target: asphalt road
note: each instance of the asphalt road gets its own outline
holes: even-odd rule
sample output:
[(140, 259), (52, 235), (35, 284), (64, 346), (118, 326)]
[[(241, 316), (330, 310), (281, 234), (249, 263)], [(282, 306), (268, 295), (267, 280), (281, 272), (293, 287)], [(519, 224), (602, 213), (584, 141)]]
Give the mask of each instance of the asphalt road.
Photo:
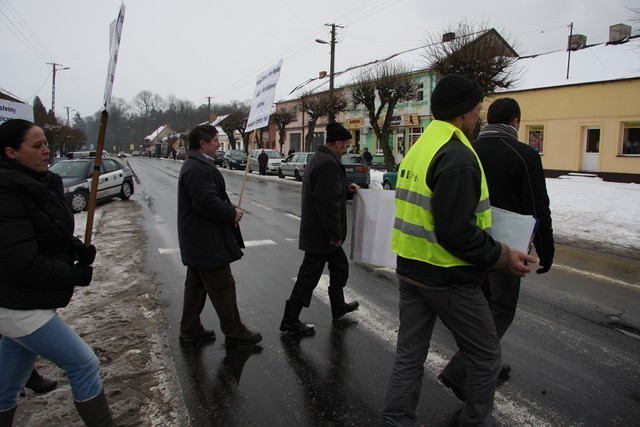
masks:
[[(347, 299), (357, 299), (362, 307), (344, 320), (332, 322), (324, 277), (314, 295), (311, 307), (302, 311), (301, 320), (316, 324), (317, 335), (303, 339), (281, 338), (278, 326), (303, 255), (297, 248), (300, 207), (300, 184), (291, 180), (263, 179), (254, 174), (246, 181), (241, 208), (246, 212), (240, 226), (247, 246), (243, 259), (231, 265), (237, 284), (240, 313), (246, 325), (263, 333), (264, 341), (252, 350), (226, 349), (213, 308), (208, 302), (202, 317), (206, 327), (215, 329), (220, 337), (215, 343), (197, 347), (179, 345), (178, 338), (185, 268), (180, 262), (176, 226), (177, 179), (181, 162), (142, 158), (127, 159), (137, 177), (136, 199), (146, 204), (145, 219), (149, 240), (147, 250), (148, 268), (156, 273), (159, 300), (163, 303), (171, 352), (193, 426), (220, 425), (290, 426), (295, 425), (380, 425), (379, 415), (393, 361), (397, 326), (397, 284), (392, 272), (351, 263)], [(523, 280), (519, 309), (514, 324), (503, 339), (503, 361), (512, 365), (512, 378), (497, 391), (494, 413), (495, 425), (561, 426), (568, 425), (601, 426), (637, 426), (640, 419), (640, 294), (638, 261), (559, 246), (554, 268), (546, 275), (531, 274)], [(430, 426), (450, 425), (461, 404), (436, 381), (437, 374), (457, 347), (442, 323), (437, 324), (427, 362), (418, 414), (420, 422)], [(237, 203), (242, 187), (242, 172), (222, 170), (232, 202)]]

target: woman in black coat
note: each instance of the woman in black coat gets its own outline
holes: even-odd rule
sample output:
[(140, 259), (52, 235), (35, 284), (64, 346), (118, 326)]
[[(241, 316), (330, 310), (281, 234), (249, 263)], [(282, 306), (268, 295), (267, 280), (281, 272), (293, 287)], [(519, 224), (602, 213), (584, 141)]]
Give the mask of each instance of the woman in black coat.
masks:
[(0, 333), (3, 337), (0, 341), (0, 426), (10, 426), (16, 409), (18, 393), (31, 373), (35, 358), (39, 355), (53, 362), (66, 372), (78, 411), (87, 425), (111, 426), (113, 422), (103, 391), (98, 359), (88, 345), (57, 315), (55, 310), (68, 304), (76, 286), (89, 286), (92, 276), (92, 266), (96, 252), (93, 246), (86, 247), (74, 235), (74, 218), (70, 207), (65, 203), (61, 178), (48, 170), (49, 151), (43, 130), (26, 120), (10, 120), (0, 125)]

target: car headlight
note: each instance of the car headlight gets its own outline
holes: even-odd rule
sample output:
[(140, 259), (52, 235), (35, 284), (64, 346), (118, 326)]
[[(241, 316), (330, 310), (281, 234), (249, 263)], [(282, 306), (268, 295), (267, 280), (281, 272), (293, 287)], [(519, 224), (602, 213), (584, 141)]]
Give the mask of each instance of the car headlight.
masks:
[(68, 187), (64, 187), (63, 190), (64, 193), (68, 193), (69, 192), (69, 188)]

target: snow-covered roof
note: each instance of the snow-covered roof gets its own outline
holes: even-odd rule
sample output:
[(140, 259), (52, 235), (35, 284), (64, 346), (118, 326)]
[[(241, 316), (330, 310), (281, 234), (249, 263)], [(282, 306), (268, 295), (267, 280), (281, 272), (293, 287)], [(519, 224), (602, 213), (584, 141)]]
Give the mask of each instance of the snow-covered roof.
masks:
[(509, 91), (514, 91), (608, 81), (633, 78), (640, 78), (640, 35), (619, 43), (604, 43), (588, 46), (571, 52), (569, 64), (569, 76), (567, 80), (567, 72), (568, 52), (564, 50), (518, 58), (516, 65), (520, 73), (519, 80)]
[(144, 138), (146, 140), (153, 140), (169, 125), (162, 125), (152, 133)]

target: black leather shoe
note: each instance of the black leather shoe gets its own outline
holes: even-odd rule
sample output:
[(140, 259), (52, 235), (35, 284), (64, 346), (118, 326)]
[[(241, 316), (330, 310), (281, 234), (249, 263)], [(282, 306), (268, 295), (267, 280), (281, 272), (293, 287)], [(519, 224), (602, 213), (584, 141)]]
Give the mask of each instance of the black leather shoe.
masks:
[(214, 330), (203, 330), (202, 332), (196, 335), (190, 336), (180, 336), (179, 339), (180, 343), (186, 344), (189, 343), (201, 343), (206, 342), (215, 341), (216, 337)]
[(466, 399), (466, 392), (465, 390), (460, 388), (452, 383), (445, 377), (441, 374), (436, 378), (440, 381), (440, 382), (456, 396), (460, 401), (464, 403)]
[(236, 337), (226, 336), (225, 340), (225, 344), (230, 346), (247, 345), (253, 345), (259, 343), (263, 338), (261, 334), (257, 332), (252, 332), (247, 330), (240, 336)]
[(38, 374), (38, 372), (34, 369), (31, 375), (27, 381), (25, 387), (30, 389), (36, 393), (41, 394), (47, 393), (53, 390), (57, 387), (57, 381), (47, 379)]
[(310, 324), (304, 323), (298, 320), (294, 321), (288, 321), (283, 319), (280, 326), (280, 331), (291, 334), (296, 335), (305, 336), (314, 335), (316, 331), (314, 325)]
[(508, 380), (510, 379), (510, 375), (511, 369), (510, 365), (506, 364), (504, 365), (503, 365), (498, 376), (497, 382), (497, 386), (499, 386), (503, 384)]
[(356, 301), (354, 301), (350, 303), (344, 303), (340, 308), (332, 310), (332, 315), (333, 319), (338, 319), (349, 313), (354, 311), (359, 307), (359, 303)]

